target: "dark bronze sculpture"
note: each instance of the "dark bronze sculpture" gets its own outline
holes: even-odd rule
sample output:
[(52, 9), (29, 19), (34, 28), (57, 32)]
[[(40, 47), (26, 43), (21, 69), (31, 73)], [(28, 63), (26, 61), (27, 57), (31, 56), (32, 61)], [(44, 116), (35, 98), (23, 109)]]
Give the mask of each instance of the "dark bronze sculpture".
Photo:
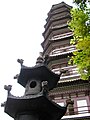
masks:
[(4, 103), (5, 105), (5, 112), (16, 120), (58, 120), (62, 118), (65, 114), (67, 109), (67, 107), (62, 107), (49, 99), (48, 94), (49, 90), (51, 90), (56, 86), (61, 74), (59, 75), (56, 74), (49, 70), (44, 59), (42, 57), (38, 57), (36, 64), (34, 67), (27, 67), (23, 65), (23, 60), (18, 59), (18, 61), (21, 65), (21, 69), (20, 74), (13, 77), (18, 79), (18, 83), (25, 87), (25, 93), (22, 97), (18, 97), (14, 96), (10, 93), (11, 87), (10, 85), (4, 87), (7, 91), (8, 89), (8, 94), (6, 103)]

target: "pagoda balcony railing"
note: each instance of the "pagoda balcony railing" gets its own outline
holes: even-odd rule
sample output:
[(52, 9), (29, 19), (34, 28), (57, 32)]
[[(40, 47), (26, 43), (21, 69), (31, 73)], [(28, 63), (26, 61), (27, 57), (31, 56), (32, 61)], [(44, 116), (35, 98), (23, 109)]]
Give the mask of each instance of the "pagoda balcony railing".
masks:
[(71, 45), (69, 46), (64, 47), (60, 48), (57, 48), (51, 51), (49, 55), (52, 56), (63, 55), (64, 54), (71, 53), (75, 51), (76, 51), (75, 45)]
[(67, 33), (62, 34), (54, 36), (49, 40), (56, 40), (68, 37), (73, 36), (73, 32), (69, 32)]
[(64, 24), (55, 26), (50, 27), (52, 28), (50, 29), (56, 29), (61, 28), (67, 26), (67, 23)]
[[(67, 23), (63, 23), (65, 24), (58, 25), (54, 25), (52, 24), (48, 29), (47, 31), (47, 28), (43, 34), (45, 36), (46, 36), (50, 35), (51, 31), (51, 30), (56, 29), (62, 28), (67, 26)], [(68, 35), (70, 34), (65, 33)], [(51, 40), (54, 38), (52, 37), (53, 38), (49, 40)], [(62, 33), (61, 36), (63, 35)], [(56, 37), (55, 35), (54, 37)]]
[(77, 69), (76, 65), (72, 65), (74, 66), (69, 66), (65, 67), (52, 69), (53, 72), (57, 74), (60, 74), (60, 69), (62, 69), (66, 70), (66, 73), (62, 74), (62, 76), (60, 78), (61, 81), (65, 80), (63, 81), (68, 80), (73, 79), (71, 80), (75, 79), (80, 78), (80, 74), (78, 72), (78, 67)]
[(67, 110), (66, 115), (66, 116), (69, 115), (78, 115), (83, 114), (90, 113), (90, 106), (81, 106), (79, 107), (75, 107), (71, 110)]
[[(83, 116), (85, 118), (86, 117), (90, 117), (90, 110), (83, 110), (79, 111), (76, 111), (76, 112), (74, 111), (70, 112), (74, 114), (72, 114), (71, 115), (69, 111), (66, 112), (65, 116), (62, 117), (62, 120), (66, 120), (70, 118), (71, 119), (69, 120), (74, 119), (79, 117), (83, 119)], [(90, 106), (84, 106), (80, 107), (75, 107), (74, 110), (77, 109), (78, 110), (78, 108), (83, 108), (87, 107), (90, 108)], [(81, 120), (81, 119), (80, 118), (80, 120)]]

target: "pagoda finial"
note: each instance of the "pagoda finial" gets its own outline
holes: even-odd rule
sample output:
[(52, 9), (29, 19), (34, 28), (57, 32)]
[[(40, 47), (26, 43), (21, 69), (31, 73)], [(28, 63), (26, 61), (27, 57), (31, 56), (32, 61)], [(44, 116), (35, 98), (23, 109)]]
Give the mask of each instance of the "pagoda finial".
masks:
[(14, 79), (18, 79), (19, 75), (20, 74), (16, 74), (14, 77)]
[(8, 95), (9, 95), (12, 88), (12, 85), (7, 85), (9, 86), (5, 85), (4, 84), (4, 89), (8, 91)]
[(6, 103), (6, 102), (2, 103), (1, 102), (1, 107), (5, 107)]
[(21, 64), (22, 67), (24, 60), (22, 59), (17, 59), (17, 62)]

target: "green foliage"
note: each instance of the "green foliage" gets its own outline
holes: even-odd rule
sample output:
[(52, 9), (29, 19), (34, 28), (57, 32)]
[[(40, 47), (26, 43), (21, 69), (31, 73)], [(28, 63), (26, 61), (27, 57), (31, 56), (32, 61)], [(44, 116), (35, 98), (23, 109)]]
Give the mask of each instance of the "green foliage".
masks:
[(77, 6), (79, 8), (83, 10), (85, 9), (86, 6), (87, 8), (87, 4), (88, 2), (89, 4), (90, 0), (73, 0), (73, 1)]
[(80, 9), (84, 9), (86, 6), (86, 1), (88, 0), (74, 0), (74, 3), (76, 3)]
[[(78, 6), (78, 8), (74, 9), (74, 7), (71, 11), (72, 20), (69, 23), (69, 28), (73, 31), (74, 37), (71, 41), (71, 44), (75, 44), (76, 46), (76, 50), (78, 50), (73, 53), (74, 55), (73, 57), (72, 55), (71, 62), (72, 60), (74, 65), (75, 63), (79, 69), (80, 75), (81, 73), (81, 78), (86, 80), (87, 79), (89, 78), (90, 74), (90, 8), (88, 8), (86, 2), (88, 1), (86, 0), (74, 0)], [(81, 4), (83, 3), (84, 5)]]

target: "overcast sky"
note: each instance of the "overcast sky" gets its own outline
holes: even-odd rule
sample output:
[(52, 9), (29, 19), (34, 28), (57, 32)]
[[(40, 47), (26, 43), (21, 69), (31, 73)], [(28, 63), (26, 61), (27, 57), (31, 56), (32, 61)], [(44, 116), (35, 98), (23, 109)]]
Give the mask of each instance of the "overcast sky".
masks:
[[(20, 71), (20, 66), (17, 62), (17, 59), (20, 58), (24, 59), (24, 64), (28, 66), (32, 66), (35, 65), (36, 59), (39, 55), (39, 52), (42, 51), (41, 45), (40, 45), (43, 40), (42, 34), (44, 31), (44, 24), (46, 23), (45, 19), (47, 18), (47, 14), (49, 11), (52, 5), (55, 4), (62, 2), (62, 0), (5, 0), (0, 0), (0, 104), (6, 100), (7, 96), (6, 92), (3, 88), (3, 87), (6, 83), (7, 86), (9, 84), (13, 85), (12, 92), (12, 94), (17, 95), (15, 96), (22, 95), (23, 95), (24, 90), (18, 83), (17, 85), (17, 81), (12, 78)], [(12, 120), (12, 118), (8, 116), (8, 115), (4, 113), (4, 109), (0, 107), (0, 120)], [(63, 0), (64, 1), (68, 4), (71, 5), (73, 0)]]

